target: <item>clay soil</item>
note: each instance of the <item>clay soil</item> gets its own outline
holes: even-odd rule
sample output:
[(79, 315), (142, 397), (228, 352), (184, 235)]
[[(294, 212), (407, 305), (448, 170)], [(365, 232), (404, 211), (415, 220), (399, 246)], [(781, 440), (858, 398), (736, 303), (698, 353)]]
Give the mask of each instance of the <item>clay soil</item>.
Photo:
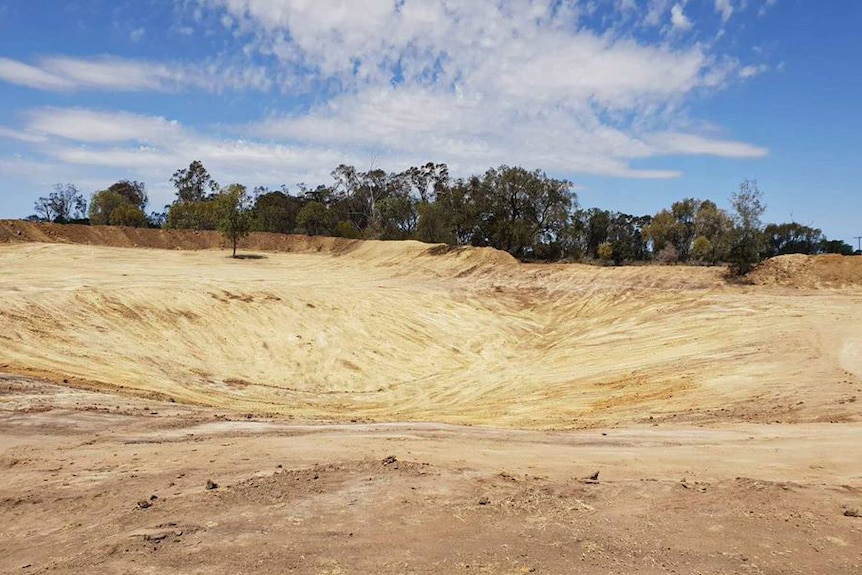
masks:
[(250, 238), (239, 261), (227, 257), (215, 235), (0, 222), (0, 573), (118, 573), (862, 573), (862, 381), (862, 258), (792, 257), (768, 261), (742, 282), (729, 282), (720, 268), (660, 267), (603, 268), (577, 265), (523, 265), (494, 250), (457, 250), (409, 242), (365, 242), (259, 234)]

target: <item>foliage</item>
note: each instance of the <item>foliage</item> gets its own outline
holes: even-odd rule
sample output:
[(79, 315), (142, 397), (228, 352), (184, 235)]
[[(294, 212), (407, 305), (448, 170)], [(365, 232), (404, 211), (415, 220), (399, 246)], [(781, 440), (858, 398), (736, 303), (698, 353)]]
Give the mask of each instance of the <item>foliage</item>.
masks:
[(854, 248), (849, 244), (840, 240), (826, 240), (824, 239), (821, 244), (820, 249), (822, 253), (846, 255), (847, 256), (854, 255)]
[(53, 191), (47, 196), (41, 197), (35, 202), (34, 209), (37, 217), (43, 221), (62, 223), (69, 223), (70, 221), (83, 218), (87, 208), (87, 203), (83, 196), (73, 184), (57, 184), (53, 185)]
[(251, 224), (251, 206), (245, 186), (238, 184), (232, 184), (220, 192), (212, 203), (216, 206), (218, 217), (218, 229), (224, 237), (232, 246), (232, 257), (237, 258), (236, 253), (238, 241), (250, 234)]
[(695, 238), (692, 248), (692, 258), (696, 261), (704, 263), (713, 263), (714, 250), (713, 243), (705, 236), (702, 235)]
[(118, 226), (139, 227), (147, 227), (148, 223), (146, 215), (140, 208), (129, 203), (125, 203), (112, 211), (109, 221), (110, 225)]
[[(201, 230), (222, 230), (234, 245), (248, 230), (387, 240), (417, 239), (424, 242), (495, 247), (524, 260), (558, 261), (591, 260), (617, 264), (655, 260), (666, 263), (694, 261), (707, 264), (730, 263), (732, 273), (743, 274), (762, 258), (791, 253), (854, 253), (851, 245), (826, 238), (819, 229), (793, 222), (764, 225), (761, 221), (765, 208), (757, 183), (746, 179), (731, 197), (732, 215), (708, 199), (684, 198), (649, 217), (593, 208), (580, 210), (570, 182), (548, 177), (544, 172), (505, 165), (468, 178), (451, 179), (446, 165), (431, 162), (393, 174), (373, 167), (365, 172), (344, 163), (331, 172), (333, 182), (313, 187), (297, 183), (297, 191), (259, 187), (250, 196), (239, 183), (217, 193), (218, 186), (200, 162), (194, 160), (187, 169), (176, 170), (172, 178), (178, 198), (161, 213), (143, 214), (148, 201), (145, 183), (124, 179), (93, 195), (89, 213), (92, 224), (164, 227)], [(36, 201), (37, 220), (71, 221), (82, 216), (86, 203), (73, 185), (57, 185), (53, 193)]]
[[(149, 223), (141, 205), (146, 203), (146, 196), (139, 193), (138, 189), (121, 182), (112, 186), (106, 190), (95, 193), (91, 200), (88, 214), (90, 223), (94, 225), (117, 225), (135, 227), (146, 227)], [(139, 190), (144, 190), (141, 183)]]
[(763, 229), (761, 218), (765, 210), (761, 192), (755, 180), (744, 180), (740, 185), (738, 190), (731, 195), (731, 204), (734, 210), (734, 229), (729, 233), (728, 250), (728, 258), (731, 265), (731, 272), (735, 275), (742, 275), (748, 272), (756, 263), (760, 261), (761, 249), (764, 244)]
[(341, 220), (335, 227), (332, 236), (350, 239), (362, 239), (362, 232), (352, 222)]
[(494, 247), (508, 252), (516, 257), (525, 258), (535, 257), (537, 246), (555, 241), (567, 223), (570, 212), (576, 201), (570, 182), (551, 178), (539, 170), (530, 172), (520, 167), (503, 166), (488, 171), (480, 178), (471, 179), (469, 190), (469, 201), (473, 205), (474, 231), (470, 242), (474, 245)]
[(213, 230), (217, 229), (219, 220), (218, 205), (210, 199), (205, 201), (185, 202), (174, 202), (169, 208), (167, 213), (165, 225), (167, 228), (180, 229), (207, 230)]
[[(730, 216), (713, 202), (709, 200), (702, 200), (695, 216), (694, 228), (695, 234), (695, 243), (692, 247), (692, 255), (701, 262), (715, 264), (725, 259), (727, 255), (729, 234), (733, 226)], [(696, 245), (698, 238), (703, 238), (709, 242), (710, 253), (703, 251), (707, 244), (701, 241), (699, 246)]]
[(609, 242), (605, 242), (600, 244), (597, 251), (598, 256), (601, 261), (607, 263), (613, 259), (614, 255), (613, 245)]
[(679, 255), (677, 250), (675, 246), (671, 243), (667, 243), (656, 255), (656, 260), (663, 264), (671, 264), (675, 263), (679, 261)]
[(327, 206), (320, 202), (313, 201), (306, 204), (300, 211), (297, 216), (297, 224), (299, 228), (309, 235), (326, 235), (332, 232), (335, 225), (334, 218), (334, 214), (327, 209)]
[(291, 233), (295, 230), (297, 216), (302, 207), (303, 203), (301, 199), (287, 194), (283, 191), (270, 191), (264, 188), (260, 188), (254, 192), (256, 196), (253, 211), (253, 230), (277, 233)]
[(210, 198), (219, 191), (219, 186), (207, 171), (200, 161), (194, 160), (187, 169), (180, 169), (175, 172), (170, 179), (177, 191), (177, 201), (186, 203), (189, 202), (199, 202)]
[(795, 222), (778, 224), (769, 224), (764, 228), (765, 252), (766, 257), (789, 254), (815, 254), (821, 251), (825, 238), (821, 230), (800, 224)]
[(414, 237), (418, 224), (418, 214), (415, 201), (407, 195), (398, 194), (387, 197), (378, 202), (378, 223), (380, 231), (380, 239), (402, 240)]
[(90, 202), (88, 214), (91, 225), (109, 225), (112, 212), (121, 206), (129, 205), (128, 199), (118, 193), (107, 190), (103, 190), (94, 194)]
[(417, 208), (418, 216), (417, 230), (416, 237), (421, 241), (431, 243), (444, 243), (452, 245), (457, 243), (456, 235), (454, 231), (453, 216), (452, 212), (445, 206), (443, 202), (439, 201), (432, 203), (420, 203)]
[(703, 235), (712, 241), (712, 235), (709, 231), (697, 228), (703, 228), (705, 224), (704, 220), (711, 215), (717, 215), (715, 204), (709, 201), (705, 202), (694, 198), (686, 198), (672, 204), (670, 210), (665, 209), (654, 215), (651, 221), (645, 228), (645, 233), (653, 245), (653, 250), (656, 254), (662, 251), (670, 244), (674, 247), (679, 261), (688, 261), (691, 257), (694, 239), (699, 235)]
[(116, 193), (123, 197), (133, 206), (138, 208), (143, 212), (145, 211), (149, 200), (146, 190), (145, 184), (142, 182), (126, 180), (120, 180), (108, 188), (107, 191)]

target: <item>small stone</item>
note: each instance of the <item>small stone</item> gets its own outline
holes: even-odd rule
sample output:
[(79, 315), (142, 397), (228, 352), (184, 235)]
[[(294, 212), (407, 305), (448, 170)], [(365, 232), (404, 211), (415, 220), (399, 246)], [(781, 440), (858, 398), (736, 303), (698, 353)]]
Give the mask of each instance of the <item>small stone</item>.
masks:
[(205, 488), (208, 490), (213, 490), (218, 489), (219, 485), (210, 479), (208, 479)]
[(489, 498), (485, 497), (483, 497), (478, 500), (478, 505), (483, 506), (489, 505), (491, 503)]
[(844, 516), (849, 517), (853, 517), (857, 518), (862, 517), (860, 513), (859, 509), (854, 508), (852, 509), (846, 509), (843, 514)]
[(137, 502), (137, 507), (141, 509), (146, 509), (152, 506), (151, 502), (147, 500), (141, 500)]
[(599, 471), (596, 471), (596, 472), (589, 476), (583, 479), (583, 482), (587, 484), (598, 484), (599, 482)]

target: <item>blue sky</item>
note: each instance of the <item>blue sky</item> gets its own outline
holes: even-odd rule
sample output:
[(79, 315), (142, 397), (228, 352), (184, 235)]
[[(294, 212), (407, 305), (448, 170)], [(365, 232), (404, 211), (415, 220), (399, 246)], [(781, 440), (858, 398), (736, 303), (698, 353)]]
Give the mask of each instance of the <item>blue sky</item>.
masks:
[(154, 208), (171, 201), (170, 174), (200, 158), (219, 182), (269, 186), (329, 183), (329, 172), (340, 162), (395, 171), (426, 161), (447, 162), (454, 175), (468, 175), (503, 163), (543, 169), (576, 184), (581, 204), (641, 214), (653, 213), (682, 197), (713, 198), (722, 205), (743, 178), (756, 178), (764, 192), (770, 221), (794, 220), (820, 227), (829, 237), (847, 240), (862, 234), (862, 162), (860, 158), (862, 75), (862, 3), (849, 0), (814, 2), (799, 0), (279, 0), (0, 1), (0, 218), (32, 214), (33, 201), (57, 182), (72, 182), (88, 194), (123, 178), (146, 181)]

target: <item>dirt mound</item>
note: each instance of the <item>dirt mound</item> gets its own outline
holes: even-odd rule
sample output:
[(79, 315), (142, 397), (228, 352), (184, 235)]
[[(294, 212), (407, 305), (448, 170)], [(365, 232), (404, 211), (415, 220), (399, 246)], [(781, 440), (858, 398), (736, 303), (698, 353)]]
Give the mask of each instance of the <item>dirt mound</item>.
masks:
[[(240, 242), (240, 251), (253, 251), (299, 253), (324, 253), (332, 255), (351, 255), (362, 263), (385, 267), (402, 267), (405, 273), (430, 271), (436, 275), (461, 276), (476, 273), (492, 267), (517, 265), (517, 260), (507, 253), (490, 248), (452, 247), (441, 244), (429, 244), (413, 241), (396, 242), (254, 232)], [(227, 249), (227, 244), (219, 232), (208, 231), (152, 229), (109, 226), (68, 225), (11, 220), (0, 220), (0, 243), (20, 243), (31, 242), (79, 244), (126, 248), (145, 248), (185, 250)]]
[(841, 287), (862, 286), (862, 257), (834, 255), (809, 256), (805, 255), (784, 255), (766, 260), (756, 267), (747, 277), (756, 285), (777, 285), (800, 288)]
[[(82, 244), (115, 247), (138, 247), (164, 249), (192, 250), (225, 248), (226, 244), (220, 233), (215, 231), (175, 230), (135, 228), (112, 226), (67, 225), (7, 220), (0, 222), (0, 242), (33, 242)], [(340, 253), (349, 252), (363, 242), (339, 238), (276, 234), (256, 232), (244, 240), (241, 245), (248, 250), (292, 252), (327, 252)]]

